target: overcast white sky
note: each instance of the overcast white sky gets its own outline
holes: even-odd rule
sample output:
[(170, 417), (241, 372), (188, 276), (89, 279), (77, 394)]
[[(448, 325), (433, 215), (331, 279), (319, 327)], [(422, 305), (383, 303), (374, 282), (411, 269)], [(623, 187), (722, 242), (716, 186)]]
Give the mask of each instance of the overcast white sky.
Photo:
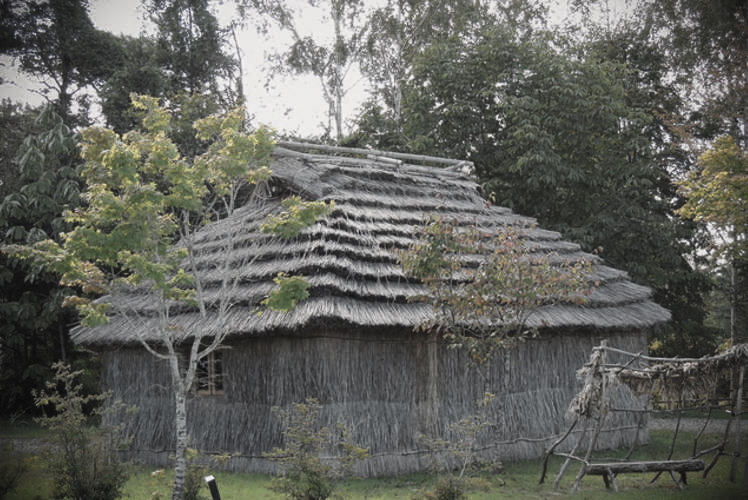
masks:
[[(318, 81), (311, 77), (277, 77), (271, 82), (265, 81), (269, 72), (266, 66), (267, 53), (290, 44), (289, 37), (277, 31), (271, 32), (269, 38), (257, 34), (253, 26), (249, 26), (241, 33), (239, 42), (244, 66), (244, 83), (248, 109), (255, 117), (254, 123), (269, 125), (280, 132), (295, 134), (306, 137), (321, 134), (327, 119), (327, 111)], [(145, 28), (140, 0), (90, 0), (90, 15), (97, 28), (120, 34), (136, 35)], [(0, 73), (6, 82), (0, 86), (0, 98), (8, 97), (17, 101), (39, 104), (43, 99), (28, 89), (38, 88), (38, 84), (18, 73), (8, 58), (0, 56)], [(350, 88), (344, 102), (344, 116), (350, 121), (355, 115), (358, 107), (366, 95), (366, 82), (356, 74), (349, 78)], [(330, 27), (323, 24), (320, 19), (305, 14), (303, 30), (318, 37), (322, 34), (331, 32)], [(225, 2), (218, 15), (223, 24), (227, 25), (235, 15), (233, 2)], [(565, 15), (567, 0), (545, 0), (560, 19)], [(633, 0), (607, 0), (608, 6), (613, 8), (627, 5)], [(308, 0), (289, 0), (291, 4), (306, 5)], [(382, 0), (365, 0), (369, 6), (384, 2)]]
[[(277, 77), (271, 82), (266, 82), (267, 69), (265, 63), (267, 52), (280, 45), (290, 43), (288, 38), (280, 34), (271, 32), (272, 41), (256, 33), (254, 27), (249, 26), (241, 33), (239, 41), (244, 67), (244, 83), (248, 109), (255, 117), (255, 123), (268, 125), (281, 132), (293, 133), (305, 136), (322, 134), (322, 125), (327, 119), (326, 106), (316, 79), (307, 77)], [(136, 35), (145, 27), (140, 0), (90, 0), (90, 15), (97, 28), (120, 34)], [(0, 98), (8, 97), (16, 101), (38, 104), (43, 102), (43, 98), (29, 89), (39, 88), (39, 84), (19, 74), (8, 58), (0, 57), (0, 71), (5, 81), (0, 87)], [(366, 91), (363, 81), (359, 81), (352, 88), (344, 105), (347, 117), (351, 117)], [(325, 27), (311, 17), (305, 17), (309, 20), (305, 30), (323, 32)], [(219, 15), (227, 24), (233, 14), (233, 5), (224, 5)]]

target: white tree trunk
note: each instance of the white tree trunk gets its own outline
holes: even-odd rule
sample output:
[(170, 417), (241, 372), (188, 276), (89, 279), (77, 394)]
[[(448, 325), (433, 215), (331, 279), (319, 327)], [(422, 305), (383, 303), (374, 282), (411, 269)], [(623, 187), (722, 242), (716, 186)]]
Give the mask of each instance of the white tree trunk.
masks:
[(734, 256), (730, 262), (730, 288), (729, 292), (730, 314), (730, 322), (729, 326), (730, 330), (730, 346), (732, 347), (736, 345), (736, 324), (737, 294), (736, 264)]
[(341, 31), (343, 8), (342, 4), (338, 4), (332, 6), (333, 12), (334, 29), (335, 35), (334, 58), (334, 88), (331, 89), (334, 100), (334, 116), (336, 128), (336, 142), (339, 146), (343, 137), (342, 98), (345, 92), (343, 86), (343, 62), (341, 61), (338, 44), (343, 43)]
[(172, 500), (183, 500), (187, 467), (187, 458), (186, 454), (187, 448), (187, 392), (180, 373), (178, 356), (175, 354), (170, 360), (173, 379), (175, 411), (175, 433), (176, 437), (175, 454), (175, 474), (172, 492)]

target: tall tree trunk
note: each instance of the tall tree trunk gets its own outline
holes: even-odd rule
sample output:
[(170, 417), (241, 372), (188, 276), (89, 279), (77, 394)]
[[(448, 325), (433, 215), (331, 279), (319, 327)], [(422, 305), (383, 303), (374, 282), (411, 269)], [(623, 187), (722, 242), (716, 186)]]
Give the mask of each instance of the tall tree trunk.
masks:
[(58, 325), (58, 336), (60, 347), (60, 358), (63, 363), (67, 362), (66, 350), (65, 341), (65, 331), (63, 326), (60, 322)]
[(70, 70), (64, 67), (61, 73), (57, 99), (57, 112), (62, 118), (64, 123), (72, 128), (74, 125), (71, 112), (72, 102), (72, 97), (69, 91), (69, 88), (71, 83)]
[(180, 373), (178, 356), (174, 355), (170, 360), (173, 379), (175, 401), (175, 425), (176, 435), (175, 458), (175, 475), (172, 493), (172, 500), (183, 500), (187, 467), (187, 460), (186, 456), (187, 446), (187, 392)]
[(336, 91), (335, 96), (336, 99), (335, 108), (336, 138), (336, 143), (341, 144), (343, 136), (343, 132), (342, 121), (343, 121), (342, 114), (342, 97), (340, 93)]
[(342, 46), (345, 42), (342, 37), (341, 30), (343, 4), (338, 4), (333, 7), (334, 13), (334, 27), (335, 35), (334, 58), (334, 80), (332, 92), (334, 103), (334, 116), (336, 128), (336, 144), (340, 144), (343, 136), (342, 121), (342, 98), (344, 93), (343, 82), (343, 65), (340, 52)]
[(730, 263), (730, 288), (729, 292), (730, 312), (730, 346), (733, 347), (736, 343), (736, 319), (737, 297), (736, 263), (734, 256)]

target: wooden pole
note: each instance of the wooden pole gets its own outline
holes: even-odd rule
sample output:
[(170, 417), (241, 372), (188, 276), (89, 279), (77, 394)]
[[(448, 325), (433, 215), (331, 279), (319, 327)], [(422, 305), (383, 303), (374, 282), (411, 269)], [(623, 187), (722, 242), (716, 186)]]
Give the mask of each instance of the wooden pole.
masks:
[[(594, 373), (593, 377), (599, 377), (601, 386), (599, 396), (597, 403), (597, 420), (594, 433), (591, 437), (586, 454), (581, 467), (573, 484), (572, 493), (576, 492), (582, 479), (586, 473), (590, 459), (603, 425), (606, 416), (604, 411), (606, 396), (606, 377), (605, 370), (606, 352), (602, 349), (597, 364), (593, 367)], [(605, 339), (600, 343), (602, 348), (607, 347), (607, 341)], [(613, 481), (615, 477), (610, 477)]]
[(277, 141), (278, 146), (292, 149), (315, 150), (330, 153), (349, 154), (366, 156), (371, 155), (392, 158), (401, 160), (444, 165), (455, 167), (465, 166), (472, 169), (473, 163), (468, 161), (462, 160), (449, 159), (440, 157), (394, 152), (387, 152), (379, 150), (347, 147), (323, 145), (324, 144), (311, 144), (292, 141)]
[[(671, 460), (673, 455), (677, 439), (681, 424), (682, 418), (682, 411), (683, 410), (679, 409), (676, 425), (671, 442), (671, 444), (668, 456), (666, 460)], [(650, 484), (653, 484), (661, 475), (662, 471), (660, 471), (650, 480)], [(679, 400), (679, 408), (682, 408), (684, 405), (682, 388)], [(674, 482), (678, 482), (673, 475)], [(672, 470), (671, 475), (672, 477)]]
[(554, 489), (558, 489), (561, 480), (564, 474), (572, 459), (578, 459), (575, 454), (586, 436), (589, 426), (589, 418), (585, 418), (584, 426), (580, 435), (577, 441), (564, 462), (554, 480), (553, 487)]
[(579, 417), (577, 416), (574, 420), (572, 424), (568, 429), (546, 452), (544, 456), (542, 472), (539, 484), (543, 484), (546, 476), (548, 463), (550, 456), (552, 456), (556, 448), (568, 437), (579, 422)]
[(220, 494), (218, 490), (217, 484), (214, 476), (210, 475), (205, 477), (204, 476), (204, 480), (208, 486), (211, 493), (212, 500), (221, 500)]
[(739, 371), (737, 395), (736, 396), (736, 402), (734, 408), (734, 416), (736, 419), (734, 448), (733, 453), (733, 457), (730, 474), (729, 478), (731, 482), (735, 482), (737, 471), (738, 460), (740, 456), (741, 428), (742, 405), (743, 393), (743, 386), (745, 367), (741, 366)]

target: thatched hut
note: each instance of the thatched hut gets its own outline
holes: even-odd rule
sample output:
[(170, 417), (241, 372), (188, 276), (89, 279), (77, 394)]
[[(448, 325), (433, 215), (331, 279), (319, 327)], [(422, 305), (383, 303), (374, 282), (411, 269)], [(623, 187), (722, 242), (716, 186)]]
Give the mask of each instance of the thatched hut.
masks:
[[(235, 469), (265, 471), (272, 467), (261, 455), (282, 443), (281, 425), (270, 409), (315, 397), (322, 405), (321, 419), (328, 423), (341, 422), (350, 428), (354, 442), (370, 449), (370, 456), (358, 469), (364, 475), (393, 474), (422, 470), (432, 463), (421, 435), (442, 436), (450, 424), (475, 411), (474, 402), (483, 396), (485, 385), (459, 349), (449, 349), (441, 339), (413, 330), (433, 313), (429, 305), (408, 299), (424, 292), (423, 285), (406, 280), (393, 252), (412, 243), (418, 226), (434, 213), (480, 222), (483, 227), (518, 226), (537, 252), (553, 252), (571, 259), (586, 257), (593, 262), (590, 280), (598, 283), (585, 304), (558, 303), (535, 311), (529, 322), (540, 329), (540, 336), (521, 344), (492, 366), (489, 376), (497, 397), (491, 410), (495, 425), (485, 439), (484, 453), (507, 461), (540, 456), (554, 436), (565, 430), (564, 413), (580, 386), (574, 373), (587, 359), (592, 348), (607, 338), (609, 345), (635, 352), (647, 351), (647, 329), (669, 318), (668, 312), (651, 301), (649, 289), (632, 283), (625, 273), (611, 268), (556, 233), (538, 228), (535, 221), (487, 203), (463, 162), (375, 152), (367, 156), (358, 151), (283, 144), (274, 151), (273, 174), (261, 203), (249, 203), (231, 218), (206, 226), (198, 242), (204, 272), (220, 273), (211, 262), (230, 258), (241, 278), (229, 319), (232, 332), (223, 351), (205, 369), (210, 376), (199, 383), (189, 405), (191, 445), (206, 452), (235, 453), (230, 463)], [(135, 294), (114, 297), (114, 308), (139, 308), (137, 319), (125, 320), (115, 314), (107, 326), (75, 329), (74, 341), (102, 352), (102, 389), (112, 391), (114, 397), (139, 408), (137, 413), (123, 417), (127, 432), (132, 438), (132, 456), (152, 463), (165, 462), (174, 448), (173, 412), (166, 364), (147, 353), (137, 340), (154, 330), (147, 300)], [(281, 242), (257, 230), (267, 213), (279, 211), (280, 201), (291, 193), (313, 200), (335, 200), (335, 210), (291, 240)], [(311, 296), (289, 313), (257, 312), (279, 270), (307, 277)], [(623, 417), (610, 423), (599, 438), (600, 446), (617, 447), (633, 440), (634, 420)], [(243, 244), (232, 255), (215, 254), (216, 243), (229, 231)], [(187, 330), (196, 322), (196, 312), (182, 309), (171, 321)], [(440, 166), (415, 165), (426, 161)]]

